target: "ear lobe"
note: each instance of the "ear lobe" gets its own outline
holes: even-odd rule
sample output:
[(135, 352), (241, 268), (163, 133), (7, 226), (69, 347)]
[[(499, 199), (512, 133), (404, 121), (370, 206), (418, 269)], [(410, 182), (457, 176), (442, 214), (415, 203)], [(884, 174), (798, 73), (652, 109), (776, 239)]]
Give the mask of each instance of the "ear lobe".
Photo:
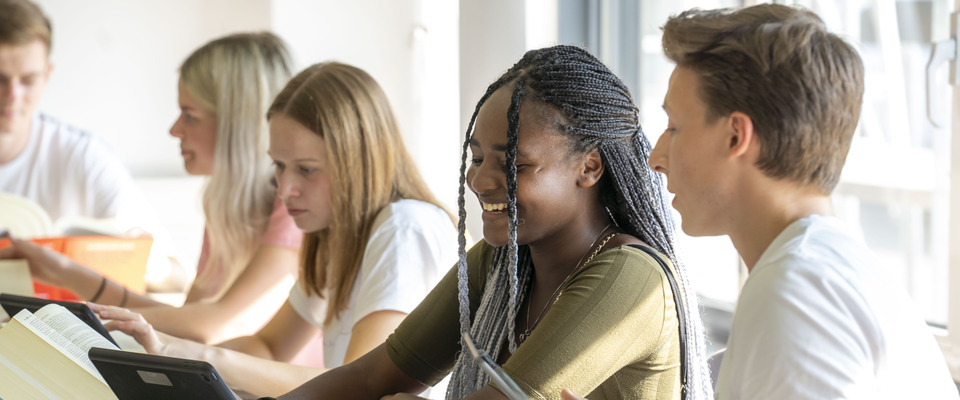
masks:
[(734, 111), (728, 118), (728, 124), (730, 129), (730, 133), (728, 147), (728, 155), (730, 159), (746, 154), (754, 144), (754, 128), (751, 117), (739, 111)]
[(605, 167), (598, 149), (593, 149), (584, 156), (582, 162), (580, 175), (577, 180), (577, 185), (584, 188), (594, 186), (600, 179), (604, 171)]

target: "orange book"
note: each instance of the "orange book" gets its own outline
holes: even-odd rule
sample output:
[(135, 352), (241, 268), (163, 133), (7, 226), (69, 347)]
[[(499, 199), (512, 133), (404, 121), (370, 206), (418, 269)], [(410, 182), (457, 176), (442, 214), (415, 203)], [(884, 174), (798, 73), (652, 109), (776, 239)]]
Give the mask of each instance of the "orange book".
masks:
[[(147, 261), (153, 241), (152, 237), (125, 237), (105, 235), (80, 235), (78, 236), (65, 236), (29, 239), (34, 243), (44, 246), (63, 254), (137, 293), (143, 294), (146, 289), (145, 278)], [(34, 281), (35, 296), (55, 300), (66, 300), (70, 301), (81, 300), (70, 290), (44, 284)], [(10, 246), (9, 239), (0, 239), (0, 248)]]

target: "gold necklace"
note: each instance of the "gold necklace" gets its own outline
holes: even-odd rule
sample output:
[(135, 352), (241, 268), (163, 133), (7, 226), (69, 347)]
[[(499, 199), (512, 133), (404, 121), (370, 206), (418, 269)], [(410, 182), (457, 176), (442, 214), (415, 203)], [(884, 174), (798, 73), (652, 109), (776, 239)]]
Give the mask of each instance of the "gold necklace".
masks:
[(562, 292), (561, 288), (567, 283), (574, 274), (577, 271), (584, 265), (590, 262), (609, 241), (620, 232), (614, 232), (607, 236), (594, 250), (584, 262), (584, 257), (597, 243), (601, 239), (602, 235), (611, 225), (609, 224), (602, 229), (594, 241), (574, 267), (557, 287), (551, 296), (551, 301), (548, 301), (541, 310), (532, 326), (529, 321), (530, 311), (530, 304), (533, 298), (528, 298), (526, 309), (525, 331), (521, 333), (517, 339), (517, 344), (523, 343), (527, 339), (539, 322), (547, 310), (548, 306), (556, 302)]

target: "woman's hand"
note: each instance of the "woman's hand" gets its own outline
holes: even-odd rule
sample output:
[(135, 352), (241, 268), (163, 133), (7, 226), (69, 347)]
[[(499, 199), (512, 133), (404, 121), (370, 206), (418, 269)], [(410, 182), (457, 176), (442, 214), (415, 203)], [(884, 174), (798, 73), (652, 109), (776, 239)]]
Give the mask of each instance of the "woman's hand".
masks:
[(88, 302), (87, 304), (102, 320), (111, 320), (104, 326), (109, 330), (118, 330), (131, 336), (151, 354), (166, 355), (167, 343), (170, 337), (154, 330), (152, 325), (145, 320), (142, 315), (128, 309), (113, 306), (109, 306)]
[(32, 277), (41, 282), (57, 286), (64, 286), (63, 281), (65, 272), (73, 268), (82, 267), (67, 257), (48, 248), (33, 243), (29, 241), (10, 237), (11, 245), (0, 250), (0, 259), (27, 259)]
[(568, 389), (564, 389), (561, 393), (561, 399), (564, 400), (588, 400), (586, 399), (575, 395)]

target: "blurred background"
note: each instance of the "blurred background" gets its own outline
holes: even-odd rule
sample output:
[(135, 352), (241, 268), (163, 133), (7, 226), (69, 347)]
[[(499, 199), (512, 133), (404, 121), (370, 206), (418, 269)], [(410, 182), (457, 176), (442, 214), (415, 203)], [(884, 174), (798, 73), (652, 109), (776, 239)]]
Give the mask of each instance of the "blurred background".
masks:
[[(40, 109), (105, 139), (121, 156), (173, 232), (185, 263), (195, 266), (203, 225), (198, 194), (204, 181), (184, 174), (178, 141), (167, 133), (179, 112), (176, 100), (177, 67), (191, 51), (213, 38), (240, 31), (271, 30), (288, 41), (299, 68), (328, 59), (350, 63), (368, 71), (383, 85), (400, 119), (408, 145), (432, 189), (451, 210), (455, 209), (461, 141), (466, 123), (485, 87), (529, 49), (560, 43), (583, 46), (602, 59), (628, 84), (641, 110), (641, 121), (650, 141), (655, 141), (667, 124), (661, 105), (672, 66), (660, 51), (660, 27), (667, 17), (689, 8), (736, 7), (758, 3), (750, 0), (676, 0), (667, 2), (628, 0), (171, 0), (36, 0), (52, 19), (54, 36), (51, 58), (56, 66)], [(957, 27), (951, 16), (960, 6), (960, 0), (777, 1), (809, 8), (821, 15), (830, 29), (848, 39), (860, 52), (866, 64), (866, 90), (860, 125), (834, 200), (838, 215), (860, 229), (865, 241), (880, 255), (880, 267), (909, 292), (940, 341), (955, 377), (960, 376), (960, 336), (952, 326), (960, 326), (960, 307), (951, 307), (950, 293), (960, 293), (960, 269), (960, 234), (960, 201), (960, 195), (952, 195), (954, 175), (952, 132), (960, 132), (959, 90), (949, 84), (951, 64), (926, 70), (933, 43), (950, 38)], [(704, 302), (712, 349), (724, 346), (729, 319), (746, 273), (727, 237), (691, 238), (679, 235), (680, 257), (693, 272), (697, 289)], [(468, 229), (479, 239), (479, 211), (470, 197)]]

